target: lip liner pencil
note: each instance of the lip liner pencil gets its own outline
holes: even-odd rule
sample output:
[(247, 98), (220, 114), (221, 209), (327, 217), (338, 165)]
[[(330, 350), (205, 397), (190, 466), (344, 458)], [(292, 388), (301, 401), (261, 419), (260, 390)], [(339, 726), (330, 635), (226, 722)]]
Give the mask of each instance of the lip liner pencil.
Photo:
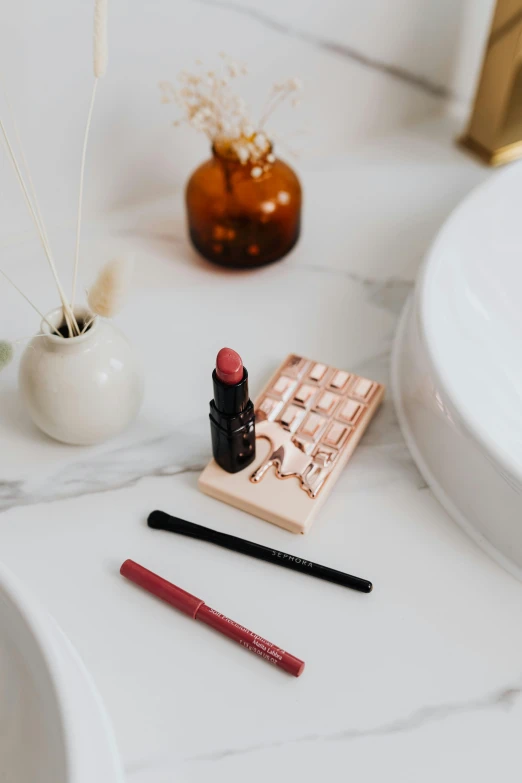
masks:
[(123, 576), (157, 597), (194, 619), (202, 622), (236, 642), (249, 651), (261, 657), (296, 677), (301, 675), (305, 667), (304, 662), (265, 639), (252, 632), (243, 626), (210, 607), (202, 600), (178, 587), (133, 561), (129, 559), (121, 565), (120, 572)]
[(171, 532), (212, 543), (232, 551), (238, 552), (276, 565), (365, 593), (372, 592), (373, 584), (368, 580), (339, 571), (250, 541), (189, 522), (156, 509), (148, 516), (148, 526), (152, 528)]

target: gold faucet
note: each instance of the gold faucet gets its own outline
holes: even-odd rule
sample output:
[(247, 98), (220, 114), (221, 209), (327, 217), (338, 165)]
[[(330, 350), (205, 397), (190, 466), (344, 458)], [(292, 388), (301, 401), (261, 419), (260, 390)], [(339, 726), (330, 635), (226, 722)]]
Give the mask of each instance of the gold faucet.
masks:
[(497, 0), (485, 53), (471, 117), (465, 134), (460, 140), (461, 144), (491, 166), (501, 165), (522, 156), (522, 0)]

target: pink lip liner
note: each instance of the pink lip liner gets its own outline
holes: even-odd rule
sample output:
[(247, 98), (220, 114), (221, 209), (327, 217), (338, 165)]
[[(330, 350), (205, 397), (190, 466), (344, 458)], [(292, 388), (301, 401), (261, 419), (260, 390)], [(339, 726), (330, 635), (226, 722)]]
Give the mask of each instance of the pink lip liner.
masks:
[(120, 573), (129, 580), (193, 618), (208, 625), (239, 644), (246, 649), (277, 666), (296, 677), (301, 675), (305, 666), (304, 662), (213, 609), (207, 606), (203, 601), (157, 575), (128, 558), (121, 566)]

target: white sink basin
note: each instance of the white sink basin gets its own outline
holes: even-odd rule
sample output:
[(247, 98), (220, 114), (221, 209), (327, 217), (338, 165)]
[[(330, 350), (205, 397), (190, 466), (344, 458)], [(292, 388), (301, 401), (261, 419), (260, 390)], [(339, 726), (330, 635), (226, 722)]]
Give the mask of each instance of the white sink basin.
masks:
[(50, 617), (37, 605), (15, 578), (0, 564), (0, 781), (8, 783), (124, 783), (111, 730), (99, 697), (83, 665), (71, 645)]
[(522, 166), (517, 163), (480, 186), (456, 209), (440, 231), (426, 259), (414, 293), (407, 305), (397, 334), (393, 362), (393, 392), (403, 433), (423, 476), (448, 512), (495, 558), (521, 579), (522, 573)]

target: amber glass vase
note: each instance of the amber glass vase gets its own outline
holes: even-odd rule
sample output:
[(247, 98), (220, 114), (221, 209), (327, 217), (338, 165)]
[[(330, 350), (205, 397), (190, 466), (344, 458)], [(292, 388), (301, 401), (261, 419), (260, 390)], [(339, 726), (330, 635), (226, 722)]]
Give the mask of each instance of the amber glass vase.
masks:
[(295, 173), (288, 165), (274, 157), (271, 149), (259, 160), (242, 164), (233, 152), (219, 152), (213, 147), (213, 156), (192, 174), (186, 187), (186, 202), (190, 237), (196, 249), (208, 260), (223, 266), (238, 268), (250, 268), (271, 263), (280, 259), (288, 253), (298, 240), (300, 229), (301, 201), (301, 186)]

